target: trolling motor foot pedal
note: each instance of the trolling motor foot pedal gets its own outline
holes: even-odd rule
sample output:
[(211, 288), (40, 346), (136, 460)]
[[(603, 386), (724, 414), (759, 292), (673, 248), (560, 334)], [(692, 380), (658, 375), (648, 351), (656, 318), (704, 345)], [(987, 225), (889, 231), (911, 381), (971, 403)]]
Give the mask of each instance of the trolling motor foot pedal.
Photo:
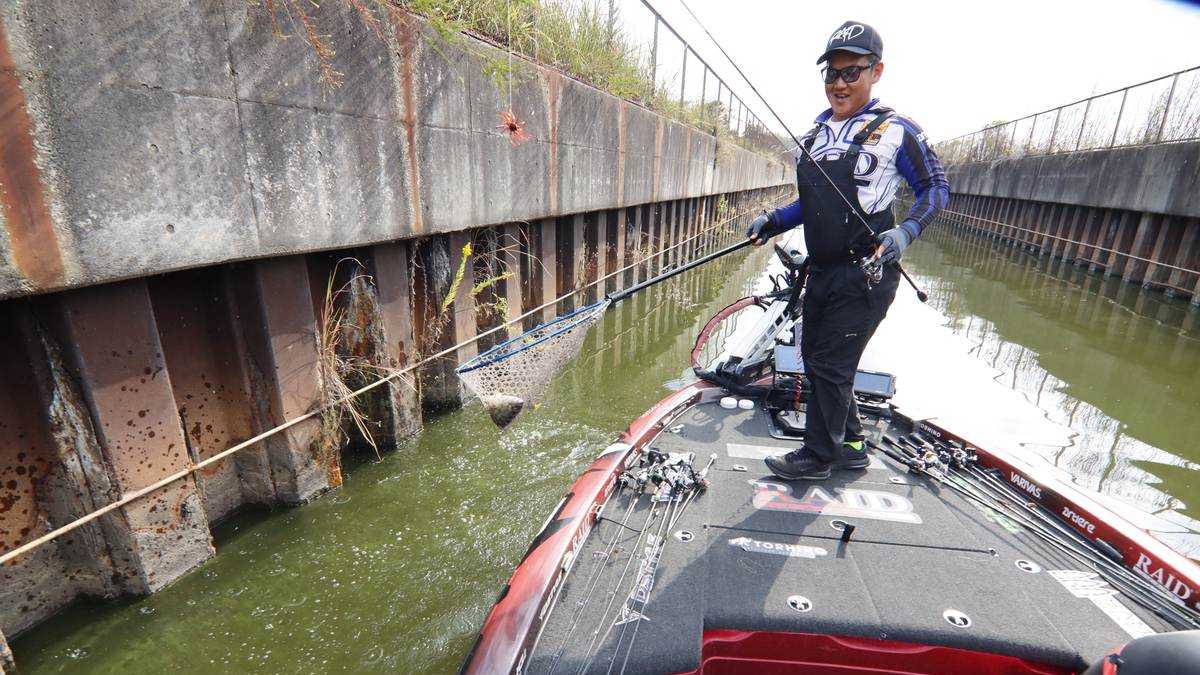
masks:
[(783, 440), (792, 440), (803, 439), (806, 422), (805, 412), (793, 410), (772, 411), (768, 416), (769, 433), (771, 437)]

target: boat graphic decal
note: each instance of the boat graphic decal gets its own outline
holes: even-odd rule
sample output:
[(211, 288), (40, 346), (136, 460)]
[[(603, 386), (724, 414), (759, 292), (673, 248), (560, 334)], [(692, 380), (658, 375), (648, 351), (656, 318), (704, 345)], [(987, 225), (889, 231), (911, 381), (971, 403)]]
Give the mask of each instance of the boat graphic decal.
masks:
[(831, 492), (819, 486), (809, 487), (802, 498), (793, 497), (791, 486), (768, 480), (750, 480), (750, 484), (755, 488), (752, 504), (756, 509), (808, 513), (829, 516), (837, 516), (919, 524), (923, 522), (920, 516), (915, 513), (912, 502), (904, 496), (887, 492), (846, 488), (836, 488)]
[(1184, 601), (1189, 600), (1192, 594), (1192, 589), (1185, 581), (1178, 579), (1162, 565), (1158, 565), (1156, 569), (1151, 569), (1154, 561), (1143, 552), (1138, 552), (1139, 559), (1132, 569), (1137, 572), (1152, 580)]
[(1059, 582), (1076, 597), (1089, 600), (1133, 638), (1154, 634), (1154, 630), (1116, 598), (1117, 592), (1096, 573), (1073, 570), (1048, 570), (1048, 574)]
[(730, 545), (752, 553), (761, 553), (793, 557), (813, 559), (827, 555), (827, 550), (818, 547), (757, 540), (746, 537), (740, 537), (728, 540)]

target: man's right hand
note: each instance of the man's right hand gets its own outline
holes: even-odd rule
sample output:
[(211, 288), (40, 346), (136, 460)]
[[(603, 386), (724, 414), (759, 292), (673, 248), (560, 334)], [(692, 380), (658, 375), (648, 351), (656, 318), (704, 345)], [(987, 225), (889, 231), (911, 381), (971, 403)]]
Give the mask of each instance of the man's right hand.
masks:
[(753, 245), (759, 246), (765, 244), (768, 239), (774, 234), (770, 232), (773, 221), (771, 214), (764, 212), (755, 219), (749, 226), (746, 233), (748, 238)]

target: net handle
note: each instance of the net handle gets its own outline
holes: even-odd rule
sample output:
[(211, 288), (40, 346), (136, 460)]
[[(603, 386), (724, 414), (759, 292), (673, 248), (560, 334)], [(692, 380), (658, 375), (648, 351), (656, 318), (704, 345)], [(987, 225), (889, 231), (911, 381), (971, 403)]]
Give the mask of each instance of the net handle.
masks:
[(615, 303), (649, 287), (667, 280), (682, 273), (721, 257), (737, 251), (751, 244), (751, 240), (747, 239), (714, 252), (639, 283), (628, 288), (605, 296), (608, 301)]

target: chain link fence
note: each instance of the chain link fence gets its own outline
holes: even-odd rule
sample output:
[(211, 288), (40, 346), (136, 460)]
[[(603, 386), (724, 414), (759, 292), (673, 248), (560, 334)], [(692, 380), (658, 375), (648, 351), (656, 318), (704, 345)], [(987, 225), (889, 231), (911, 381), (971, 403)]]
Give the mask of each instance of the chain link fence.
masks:
[(1200, 139), (1200, 66), (1092, 97), (994, 126), (936, 144), (935, 148), (945, 164), (953, 164), (1111, 148), (1187, 141)]

